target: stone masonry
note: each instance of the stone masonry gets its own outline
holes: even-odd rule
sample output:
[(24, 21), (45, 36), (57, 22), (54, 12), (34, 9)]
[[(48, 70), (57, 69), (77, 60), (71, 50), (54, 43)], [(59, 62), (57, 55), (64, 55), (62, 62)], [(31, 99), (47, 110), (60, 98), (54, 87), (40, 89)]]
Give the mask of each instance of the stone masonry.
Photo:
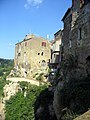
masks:
[(63, 58), (66, 59), (67, 59), (67, 56), (70, 55), (75, 56), (73, 57), (77, 58), (78, 66), (81, 67), (86, 70), (89, 75), (90, 73), (90, 1), (88, 0), (72, 0), (72, 7), (68, 9), (64, 16), (62, 20), (64, 23), (64, 27), (62, 39), (63, 47)]
[(30, 34), (26, 35), (25, 39), (22, 41), (16, 44), (15, 51), (15, 60), (14, 58), (15, 68), (18, 70), (20, 70), (22, 77), (26, 77), (30, 78), (31, 77), (33, 73), (37, 72), (38, 70), (42, 70), (47, 68), (50, 57), (50, 42), (45, 39), (41, 37), (37, 37), (34, 35), (28, 35)]

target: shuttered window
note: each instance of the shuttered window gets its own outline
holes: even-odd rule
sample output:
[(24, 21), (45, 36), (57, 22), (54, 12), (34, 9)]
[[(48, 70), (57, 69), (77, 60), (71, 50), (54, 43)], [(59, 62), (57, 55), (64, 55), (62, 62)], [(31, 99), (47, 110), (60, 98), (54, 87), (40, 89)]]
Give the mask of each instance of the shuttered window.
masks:
[(46, 42), (42, 42), (42, 46), (46, 47)]

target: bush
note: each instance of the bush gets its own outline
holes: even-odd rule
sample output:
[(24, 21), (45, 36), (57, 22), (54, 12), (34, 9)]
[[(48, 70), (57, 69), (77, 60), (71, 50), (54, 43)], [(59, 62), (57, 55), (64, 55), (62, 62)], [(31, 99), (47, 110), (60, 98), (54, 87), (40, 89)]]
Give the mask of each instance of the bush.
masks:
[(7, 80), (3, 77), (4, 78), (0, 79), (0, 99), (3, 95), (3, 88), (7, 83), (8, 85), (9, 81), (5, 81)]
[[(32, 120), (36, 119), (34, 117), (34, 103), (36, 99), (36, 98), (40, 93), (42, 90), (46, 88), (46, 86), (36, 87), (38, 86), (33, 86), (28, 83), (24, 82), (21, 82), (20, 85), (23, 90), (23, 92), (18, 92), (15, 96), (11, 97), (9, 101), (6, 102), (6, 112), (5, 114), (6, 120)], [(27, 94), (25, 98), (24, 95), (24, 94), (25, 90)], [(25, 89), (26, 88), (28, 89)]]
[(72, 120), (76, 118), (77, 116), (78, 118), (78, 115), (74, 113), (69, 110), (68, 111), (67, 109), (66, 114), (64, 114), (64, 116), (60, 119), (65, 120)]
[[(81, 114), (87, 111), (88, 109), (89, 107), (90, 109), (90, 77), (86, 77), (86, 78), (75, 80), (69, 80), (69, 82), (65, 83), (63, 87), (61, 88), (56, 89), (58, 90), (59, 100), (60, 98), (59, 102), (60, 100), (60, 105), (61, 105), (68, 108), (69, 110), (73, 112), (73, 114)], [(67, 116), (66, 113), (65, 115)]]

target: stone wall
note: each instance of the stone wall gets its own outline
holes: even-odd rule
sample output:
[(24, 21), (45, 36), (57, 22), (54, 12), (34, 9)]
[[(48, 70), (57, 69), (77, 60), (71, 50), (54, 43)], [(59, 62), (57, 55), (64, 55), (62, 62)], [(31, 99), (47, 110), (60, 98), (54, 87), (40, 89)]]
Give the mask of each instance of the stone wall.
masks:
[[(63, 57), (65, 58), (63, 59), (67, 59), (67, 56), (70, 54), (77, 58), (78, 63), (80, 66), (84, 66), (85, 68), (86, 63), (86, 59), (89, 55), (90, 57), (90, 1), (88, 4), (84, 4), (83, 7), (80, 8), (80, 2), (77, 2), (77, 4), (74, 3), (71, 9), (64, 18), (63, 20), (64, 24), (64, 29), (62, 39), (64, 51)], [(71, 17), (72, 15), (72, 19)]]
[(50, 42), (41, 37), (37, 37), (33, 35), (29, 36), (31, 35), (27, 35), (23, 41), (17, 44), (16, 43), (15, 54), (15, 67), (21, 70), (21, 72), (22, 76), (27, 77), (27, 76), (31, 77), (30, 76), (33, 72), (34, 70), (34, 72), (40, 69), (46, 69), (47, 66), (50, 58)]

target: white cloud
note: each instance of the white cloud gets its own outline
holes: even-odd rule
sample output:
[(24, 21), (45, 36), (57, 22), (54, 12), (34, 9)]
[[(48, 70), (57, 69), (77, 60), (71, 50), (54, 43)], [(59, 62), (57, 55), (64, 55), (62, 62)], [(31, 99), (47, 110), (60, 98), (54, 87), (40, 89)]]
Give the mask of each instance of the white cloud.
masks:
[(29, 7), (33, 7), (40, 8), (38, 7), (42, 4), (43, 0), (27, 0), (25, 5), (24, 6), (27, 10)]
[(12, 43), (9, 43), (9, 46), (12, 46)]
[(29, 5), (27, 4), (25, 4), (24, 7), (25, 9), (29, 9)]

